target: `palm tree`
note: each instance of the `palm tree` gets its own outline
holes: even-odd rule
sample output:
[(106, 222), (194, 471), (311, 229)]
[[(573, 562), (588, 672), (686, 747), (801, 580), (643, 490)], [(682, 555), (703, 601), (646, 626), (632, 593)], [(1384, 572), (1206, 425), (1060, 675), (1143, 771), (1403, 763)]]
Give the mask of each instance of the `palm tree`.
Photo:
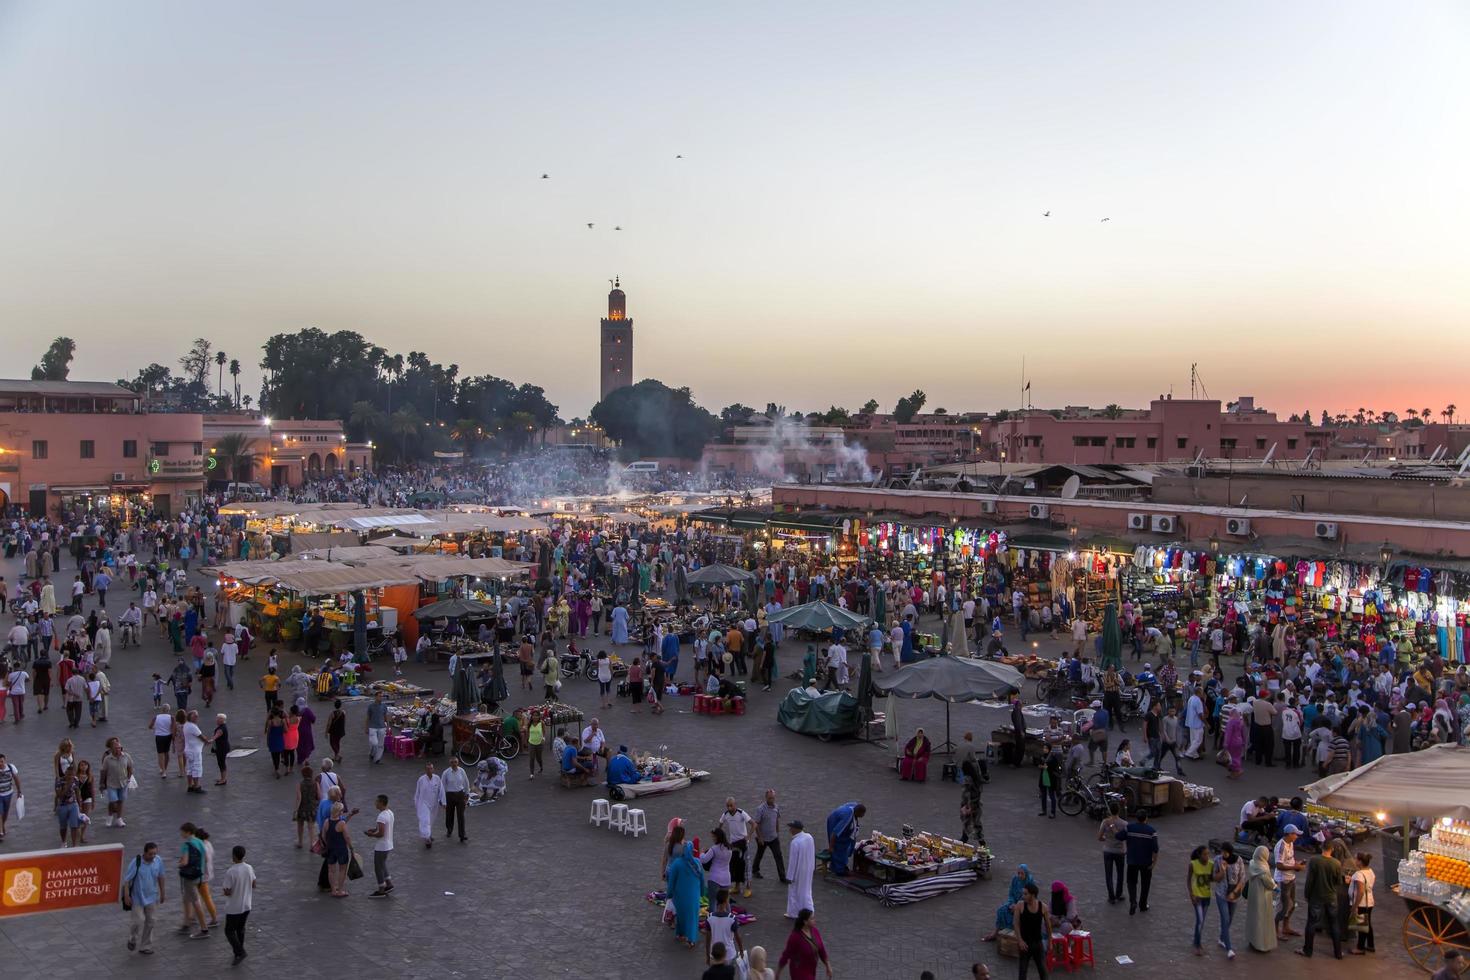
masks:
[(1359, 407), (1353, 417), (1356, 424), (1361, 425), (1365, 424), (1366, 415), (1364, 407)]
[(1457, 408), (1452, 402), (1446, 407), (1445, 414), (1447, 417), (1447, 421), (1452, 424), (1454, 419)]
[(254, 452), (251, 438), (243, 433), (233, 432), (226, 434), (217, 440), (214, 447), (213, 454), (228, 466), (231, 480), (231, 493), (239, 482), (249, 482), (253, 469)]
[(232, 376), (235, 405), (238, 410), (240, 404), (240, 397), (239, 376), (241, 372), (241, 365), (238, 359), (230, 359), (228, 371)]
[(253, 400), (251, 395), (245, 394), (242, 399), (243, 406), (248, 411)]
[(1106, 406), (1102, 412), (1103, 416), (1109, 419), (1117, 419), (1122, 417), (1124, 411), (1117, 403), (1113, 403)]
[(425, 422), (411, 405), (393, 413), (388, 419), (387, 425), (391, 433), (400, 436), (401, 443), (400, 447), (401, 457), (406, 459), (407, 455), (406, 447), (408, 436), (413, 435), (419, 435)]
[(1420, 410), (1421, 419), (1424, 419), (1427, 425), (1427, 421), (1431, 416), (1431, 410), (1426, 407)]
[(349, 416), (349, 424), (356, 428), (359, 436), (364, 440), (371, 438), (374, 431), (382, 429), (387, 421), (387, 416), (370, 401), (360, 400), (353, 403)]
[(219, 368), (219, 377), (217, 391), (218, 396), (222, 396), (222, 380), (224, 368), (227, 362), (228, 357), (225, 351), (220, 350), (215, 353), (215, 361)]
[(1416, 419), (1419, 413), (1416, 409), (1411, 408), (1406, 410), (1406, 414), (1410, 420)]

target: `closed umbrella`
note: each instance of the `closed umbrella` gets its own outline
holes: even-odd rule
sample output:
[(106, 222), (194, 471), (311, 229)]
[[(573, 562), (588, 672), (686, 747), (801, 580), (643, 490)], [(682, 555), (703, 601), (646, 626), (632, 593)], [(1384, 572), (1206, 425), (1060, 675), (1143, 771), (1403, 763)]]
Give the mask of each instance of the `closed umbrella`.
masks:
[(677, 604), (683, 604), (688, 601), (689, 585), (689, 573), (686, 565), (681, 561), (675, 566), (674, 577), (675, 595)]
[(947, 644), (952, 655), (959, 657), (967, 657), (969, 653), (968, 636), (965, 626), (963, 610), (957, 610), (949, 617)]
[(876, 591), (876, 596), (874, 606), (874, 619), (881, 625), (887, 623), (887, 597), (886, 590), (880, 586)]
[(1106, 669), (1110, 664), (1120, 670), (1123, 666), (1121, 657), (1122, 637), (1117, 608), (1116, 604), (1110, 602), (1105, 609), (1102, 630), (1102, 655), (1100, 661), (1101, 668)]

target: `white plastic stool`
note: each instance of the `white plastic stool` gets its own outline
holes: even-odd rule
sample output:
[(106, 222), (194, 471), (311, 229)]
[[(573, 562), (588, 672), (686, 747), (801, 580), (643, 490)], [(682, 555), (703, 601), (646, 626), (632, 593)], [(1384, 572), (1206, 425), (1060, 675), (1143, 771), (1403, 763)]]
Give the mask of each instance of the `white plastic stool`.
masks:
[(599, 798), (592, 801), (589, 821), (596, 826), (600, 826), (605, 822), (610, 822), (611, 818), (608, 800)]
[(624, 827), (624, 834), (632, 833), (635, 838), (641, 834), (648, 834), (645, 811), (638, 809), (629, 809), (627, 815), (627, 821)]
[(625, 832), (628, 822), (628, 805), (621, 803), (612, 805), (608, 829), (615, 831)]

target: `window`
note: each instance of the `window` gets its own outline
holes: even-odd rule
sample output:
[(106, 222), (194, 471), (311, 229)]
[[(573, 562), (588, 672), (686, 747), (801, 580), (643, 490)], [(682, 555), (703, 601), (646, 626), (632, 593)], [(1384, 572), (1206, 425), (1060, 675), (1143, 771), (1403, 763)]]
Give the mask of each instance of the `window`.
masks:
[(1256, 450), (1264, 450), (1266, 447), (1266, 438), (1256, 438)]
[(192, 443), (192, 455), (197, 456), (203, 456), (202, 443), (198, 442)]
[(124, 458), (136, 458), (138, 454), (137, 440), (124, 440), (122, 444), (122, 454)]
[(1074, 446), (1083, 447), (1106, 447), (1106, 437), (1080, 436), (1073, 436), (1073, 442)]
[(1176, 441), (1177, 443), (1177, 448), (1182, 449), (1188, 449), (1188, 437), (1178, 437)]
[(95, 458), (95, 440), (80, 440), (80, 458), (85, 459), (91, 459)]
[(44, 440), (34, 440), (32, 446), (32, 458), (38, 460), (47, 459), (49, 455), (49, 451), (48, 442)]
[(1152, 449), (1157, 448), (1157, 437), (1149, 436), (1146, 441), (1146, 447)]
[(1114, 441), (1115, 448), (1134, 448), (1136, 444), (1136, 437), (1127, 437), (1117, 436)]
[(1222, 438), (1220, 441), (1221, 450), (1234, 450), (1237, 446), (1237, 440), (1234, 438)]
[(156, 442), (151, 444), (150, 454), (155, 457), (165, 457), (169, 455), (170, 449), (170, 444), (166, 442)]
[(1297, 447), (1298, 441), (1296, 438), (1287, 438), (1287, 449), (1294, 449)]

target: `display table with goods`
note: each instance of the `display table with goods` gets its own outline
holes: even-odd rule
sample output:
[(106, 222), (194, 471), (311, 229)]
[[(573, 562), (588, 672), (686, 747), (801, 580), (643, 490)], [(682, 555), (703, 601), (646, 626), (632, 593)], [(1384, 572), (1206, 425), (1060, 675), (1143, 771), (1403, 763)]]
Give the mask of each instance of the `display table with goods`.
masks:
[[(1024, 754), (1022, 761), (1038, 764), (1044, 760), (1052, 746), (1046, 742), (1048, 729), (1026, 727), (1022, 750)], [(1013, 760), (1015, 737), (1012, 727), (1007, 726), (993, 729), (989, 740), (997, 747), (996, 754), (1003, 760)], [(1064, 734), (1060, 739), (1053, 735), (1055, 747), (1065, 750), (1072, 744), (1072, 738)]]
[[(1446, 744), (1419, 751), (1385, 756), (1349, 772), (1331, 775), (1303, 788), (1304, 795), (1313, 803), (1350, 813), (1371, 811), (1379, 822), (1403, 821), (1403, 849), (1412, 848), (1414, 821), (1435, 813), (1428, 836), (1419, 836), (1417, 850), (1411, 850), (1394, 866), (1399, 882), (1390, 889), (1406, 901), (1408, 908), (1402, 928), (1404, 946), (1416, 963), (1428, 973), (1444, 965), (1444, 953), (1455, 949), (1463, 959), (1470, 959), (1470, 749)], [(1393, 835), (1385, 831), (1384, 848), (1387, 856)]]
[(1137, 767), (1111, 770), (1111, 786), (1125, 796), (1128, 812), (1141, 807), (1159, 814), (1177, 814), (1219, 803), (1213, 787), (1190, 783), (1154, 769)]
[(451, 725), (454, 752), (466, 767), (475, 766), (485, 755), (494, 754), (507, 761), (516, 757), (520, 748), (519, 740), (504, 733), (504, 714), (472, 711), (454, 714)]
[[(675, 914), (673, 908), (669, 903), (669, 895), (664, 891), (658, 890), (646, 894), (646, 900), (660, 909), (664, 924), (672, 928), (675, 922)], [(756, 916), (742, 905), (731, 902), (730, 907), (732, 915), (739, 927), (744, 928), (756, 921)], [(707, 889), (700, 897), (699, 922), (699, 931), (708, 932), (709, 897)], [(697, 847), (694, 856), (699, 857)]]
[(1369, 814), (1346, 811), (1313, 803), (1306, 803), (1303, 810), (1308, 818), (1310, 835), (1313, 840), (1323, 841), (1335, 838), (1344, 838), (1355, 842), (1380, 831), (1383, 823)]
[(640, 754), (634, 760), (640, 776), (638, 783), (626, 783), (610, 787), (609, 796), (613, 799), (637, 798), (671, 792), (686, 788), (693, 783), (709, 777), (710, 772), (690, 769), (674, 760), (659, 756)]
[(564, 725), (580, 724), (584, 717), (583, 712), (574, 706), (561, 701), (548, 701), (515, 709), (514, 713), (522, 725), (520, 729), (524, 733), (530, 711), (535, 711), (544, 725), (548, 725), (553, 730)]
[(426, 652), (426, 658), (431, 662), (446, 661), (452, 656), (494, 653), (494, 644), (487, 644), (466, 636), (448, 636), (436, 639)]
[(966, 843), (941, 835), (905, 827), (902, 836), (895, 837), (875, 831), (859, 843), (853, 855), (851, 874), (844, 876), (827, 875), (827, 880), (881, 901), (887, 908), (909, 904), (959, 889), (989, 877), (993, 854), (986, 846)]

